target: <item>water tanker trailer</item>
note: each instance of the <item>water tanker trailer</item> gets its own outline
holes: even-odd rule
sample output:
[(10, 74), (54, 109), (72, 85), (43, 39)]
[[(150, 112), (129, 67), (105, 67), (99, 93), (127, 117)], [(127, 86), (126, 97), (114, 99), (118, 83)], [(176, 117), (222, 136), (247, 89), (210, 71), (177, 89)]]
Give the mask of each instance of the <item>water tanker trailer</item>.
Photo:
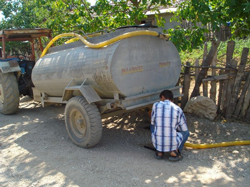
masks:
[(79, 41), (73, 42), (59, 46), (47, 48), (35, 65), (32, 72), (32, 80), (34, 85), (33, 92), (34, 100), (41, 102), (43, 106), (49, 103), (66, 103), (65, 112), (65, 120), (67, 132), (74, 143), (85, 148), (92, 147), (98, 143), (102, 134), (102, 125), (101, 118), (149, 106), (159, 100), (159, 94), (162, 90), (167, 89), (172, 90), (175, 97), (180, 97), (179, 88), (175, 86), (179, 78), (181, 67), (181, 61), (177, 50), (171, 41), (166, 40), (162, 35), (158, 33), (158, 29), (154, 28), (149, 29), (134, 27), (118, 29), (114, 32), (86, 39), (76, 34), (69, 34), (72, 36), (77, 36)]

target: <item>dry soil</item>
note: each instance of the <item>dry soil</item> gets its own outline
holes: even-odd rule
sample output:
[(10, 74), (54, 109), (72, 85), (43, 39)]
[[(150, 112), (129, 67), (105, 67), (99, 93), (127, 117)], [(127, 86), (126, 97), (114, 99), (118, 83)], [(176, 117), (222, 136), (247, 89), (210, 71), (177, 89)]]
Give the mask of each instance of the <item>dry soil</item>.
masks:
[[(103, 135), (101, 140), (98, 145), (90, 149), (84, 149), (73, 144), (66, 131), (64, 119), (64, 106), (50, 106), (43, 108), (38, 104), (26, 98), (21, 98), (20, 109), (16, 115), (0, 115), (0, 186), (5, 187), (9, 187), (32, 186), (37, 187), (54, 186), (58, 187), (65, 186), (88, 186), (95, 187), (99, 186), (103, 187), (124, 186), (238, 186), (249, 186), (250, 182), (250, 146), (237, 146), (198, 150), (187, 148), (183, 151), (184, 159), (178, 163), (173, 163), (165, 159), (157, 161), (154, 157), (154, 152), (142, 146), (150, 144), (150, 132), (147, 128), (149, 125), (149, 118), (147, 114), (139, 111), (109, 118), (103, 120)], [(211, 143), (227, 141), (244, 140), (250, 140), (250, 124), (244, 123), (238, 121), (228, 122), (221, 120), (211, 121), (190, 115), (186, 115), (191, 136), (188, 141), (194, 143)]]

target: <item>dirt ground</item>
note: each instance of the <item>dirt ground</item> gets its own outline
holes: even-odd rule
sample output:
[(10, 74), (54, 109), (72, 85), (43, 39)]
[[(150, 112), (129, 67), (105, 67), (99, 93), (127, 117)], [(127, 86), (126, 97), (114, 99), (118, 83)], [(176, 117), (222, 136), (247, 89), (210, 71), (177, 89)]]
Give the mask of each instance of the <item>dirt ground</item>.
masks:
[[(153, 151), (144, 148), (143, 146), (150, 144), (150, 132), (147, 128), (150, 122), (147, 113), (139, 112), (132, 113), (105, 119), (103, 119), (103, 135), (101, 140), (98, 145), (90, 149), (84, 149), (73, 144), (66, 131), (64, 120), (64, 106), (51, 106), (43, 108), (38, 104), (28, 100), (28, 98), (22, 98), (21, 106), (19, 112), (15, 115), (0, 115), (0, 186), (4, 187), (39, 186), (53, 186), (57, 187), (66, 186), (103, 186), (111, 187), (116, 186), (225, 186), (249, 186), (250, 180), (250, 146), (237, 146), (198, 150), (187, 148), (183, 151), (184, 159), (176, 163), (172, 163), (166, 159), (162, 160), (155, 160)], [(211, 121), (190, 115), (186, 115), (191, 136), (188, 141), (194, 143), (211, 143), (227, 141), (244, 140), (250, 140), (250, 124), (244, 123), (238, 121), (230, 122), (226, 122), (222, 120)]]

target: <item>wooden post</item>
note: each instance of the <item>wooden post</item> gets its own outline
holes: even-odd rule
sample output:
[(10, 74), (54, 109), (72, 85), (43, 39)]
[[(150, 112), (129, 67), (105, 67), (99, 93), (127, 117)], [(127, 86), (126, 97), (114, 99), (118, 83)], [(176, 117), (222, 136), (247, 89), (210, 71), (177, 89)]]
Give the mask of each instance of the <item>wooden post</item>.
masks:
[(239, 116), (243, 103), (245, 96), (245, 95), (250, 84), (250, 71), (248, 74), (243, 88), (239, 99), (237, 103), (236, 108), (234, 112), (234, 116)]
[[(203, 82), (203, 96), (208, 97), (208, 81), (204, 81), (206, 82)], [(206, 76), (205, 77), (206, 79)]]
[[(197, 66), (195, 69), (195, 85), (197, 81), (197, 80), (200, 70), (200, 68), (198, 68), (199, 64), (199, 59), (196, 59), (195, 64), (195, 66)], [(200, 95), (200, 87), (198, 90), (198, 95)]]
[(184, 77), (183, 90), (183, 96), (181, 100), (181, 107), (183, 110), (188, 100), (189, 96), (190, 80), (190, 63), (188, 62), (187, 61), (184, 73)]
[[(225, 80), (220, 80), (219, 83), (219, 90), (218, 99), (217, 110), (217, 114), (219, 114), (220, 113), (222, 108), (221, 105), (223, 99), (225, 99), (221, 97), (223, 97), (224, 81)], [(221, 75), (225, 72), (223, 70), (220, 70), (219, 75)]]
[(34, 44), (34, 40), (33, 39), (29, 42), (31, 42), (32, 53), (31, 58), (32, 61), (35, 61), (35, 51)]
[[(214, 55), (217, 50), (218, 47), (220, 43), (220, 40), (216, 41), (212, 41), (212, 45), (210, 50), (202, 65), (205, 66), (210, 66), (212, 62)], [(191, 97), (197, 96), (199, 93), (199, 88), (202, 82), (202, 79), (204, 79), (206, 74), (207, 74), (208, 68), (202, 68), (202, 69), (199, 74), (196, 82), (195, 86), (191, 95)]]
[(2, 58), (5, 59), (6, 59), (6, 52), (5, 49), (6, 51), (5, 44), (5, 37), (3, 34), (2, 39)]
[(250, 121), (250, 105), (249, 107), (246, 114), (246, 119)]
[[(223, 114), (226, 115), (226, 111), (229, 104), (230, 99), (232, 92), (231, 94), (231, 89), (232, 79), (230, 82), (230, 87), (230, 88), (229, 87), (228, 89), (228, 84), (229, 80), (225, 80), (224, 85), (224, 90), (222, 98), (224, 98), (224, 100), (222, 100), (222, 102)], [(226, 68), (235, 68), (235, 62), (237, 65), (237, 62), (233, 61), (232, 60), (235, 44), (235, 42), (234, 41), (230, 41), (227, 43), (227, 47), (226, 62)], [(230, 70), (226, 70), (225, 73), (228, 74), (230, 73)], [(226, 91), (229, 89), (229, 91), (230, 89), (230, 93)]]
[[(180, 98), (181, 97), (177, 97), (175, 99), (174, 97), (174, 102), (177, 106), (179, 104)], [(177, 80), (176, 86), (179, 86), (181, 77), (179, 77), (178, 82)]]
[(250, 103), (250, 84), (247, 90), (247, 91), (243, 104), (240, 114), (240, 116), (238, 117), (242, 118), (246, 117), (245, 116)]
[[(206, 81), (204, 82), (203, 83), (203, 96), (208, 97), (208, 82)], [(205, 42), (204, 47), (203, 60), (202, 65), (207, 55), (207, 42)], [(204, 78), (207, 78), (207, 72), (204, 76)]]
[[(195, 83), (197, 80), (199, 72), (199, 68), (195, 68)], [(195, 66), (199, 66), (199, 59), (196, 59), (195, 64)]]
[[(227, 87), (225, 87), (227, 95), (226, 94), (224, 109), (225, 118), (228, 119), (231, 117), (232, 113), (231, 114), (230, 103), (232, 98), (232, 94), (234, 90), (235, 78), (232, 78), (228, 80), (228, 84)], [(236, 60), (232, 60), (231, 62), (231, 66), (236, 69), (237, 65), (237, 61)], [(230, 71), (230, 73), (235, 73), (235, 71)]]
[[(227, 115), (228, 117), (232, 117), (231, 116), (235, 110), (235, 108), (238, 97), (240, 90), (242, 79), (243, 75), (244, 77), (244, 72), (246, 64), (249, 51), (249, 48), (243, 48), (242, 54), (241, 56), (241, 60), (237, 73), (235, 81), (234, 88), (232, 94), (232, 95), (227, 111), (228, 114)], [(244, 113), (240, 114), (243, 115), (243, 114)]]
[(229, 63), (230, 63), (231, 59), (232, 61), (233, 55), (235, 44), (235, 42), (233, 41), (228, 41), (227, 46), (227, 47), (226, 62)]
[(42, 42), (40, 37), (38, 38), (40, 50), (42, 52), (43, 51), (43, 47)]
[[(216, 81), (211, 81), (210, 97), (214, 102), (216, 103)], [(216, 52), (213, 59), (212, 64), (213, 68), (214, 67), (216, 66), (217, 54), (217, 50)], [(216, 69), (213, 69), (212, 67), (212, 76), (216, 76)]]

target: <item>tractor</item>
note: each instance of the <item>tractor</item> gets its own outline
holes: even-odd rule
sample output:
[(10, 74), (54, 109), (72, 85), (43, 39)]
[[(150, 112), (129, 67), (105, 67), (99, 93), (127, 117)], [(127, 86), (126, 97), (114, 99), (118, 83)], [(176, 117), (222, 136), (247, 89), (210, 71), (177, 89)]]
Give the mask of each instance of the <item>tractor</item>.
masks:
[[(0, 113), (5, 114), (13, 114), (17, 112), (19, 104), (19, 95), (27, 95), (32, 97), (33, 95), (32, 87), (34, 86), (32, 82), (31, 77), (32, 70), (35, 64), (35, 41), (37, 40), (39, 43), (39, 47), (42, 52), (43, 48), (41, 40), (41, 37), (46, 37), (51, 39), (51, 29), (9, 29), (5, 30), (0, 30), (0, 41), (2, 44), (2, 48), (0, 48)], [(6, 42), (14, 42), (12, 41), (31, 42), (31, 53), (29, 56), (25, 54), (16, 54), (6, 55)]]

